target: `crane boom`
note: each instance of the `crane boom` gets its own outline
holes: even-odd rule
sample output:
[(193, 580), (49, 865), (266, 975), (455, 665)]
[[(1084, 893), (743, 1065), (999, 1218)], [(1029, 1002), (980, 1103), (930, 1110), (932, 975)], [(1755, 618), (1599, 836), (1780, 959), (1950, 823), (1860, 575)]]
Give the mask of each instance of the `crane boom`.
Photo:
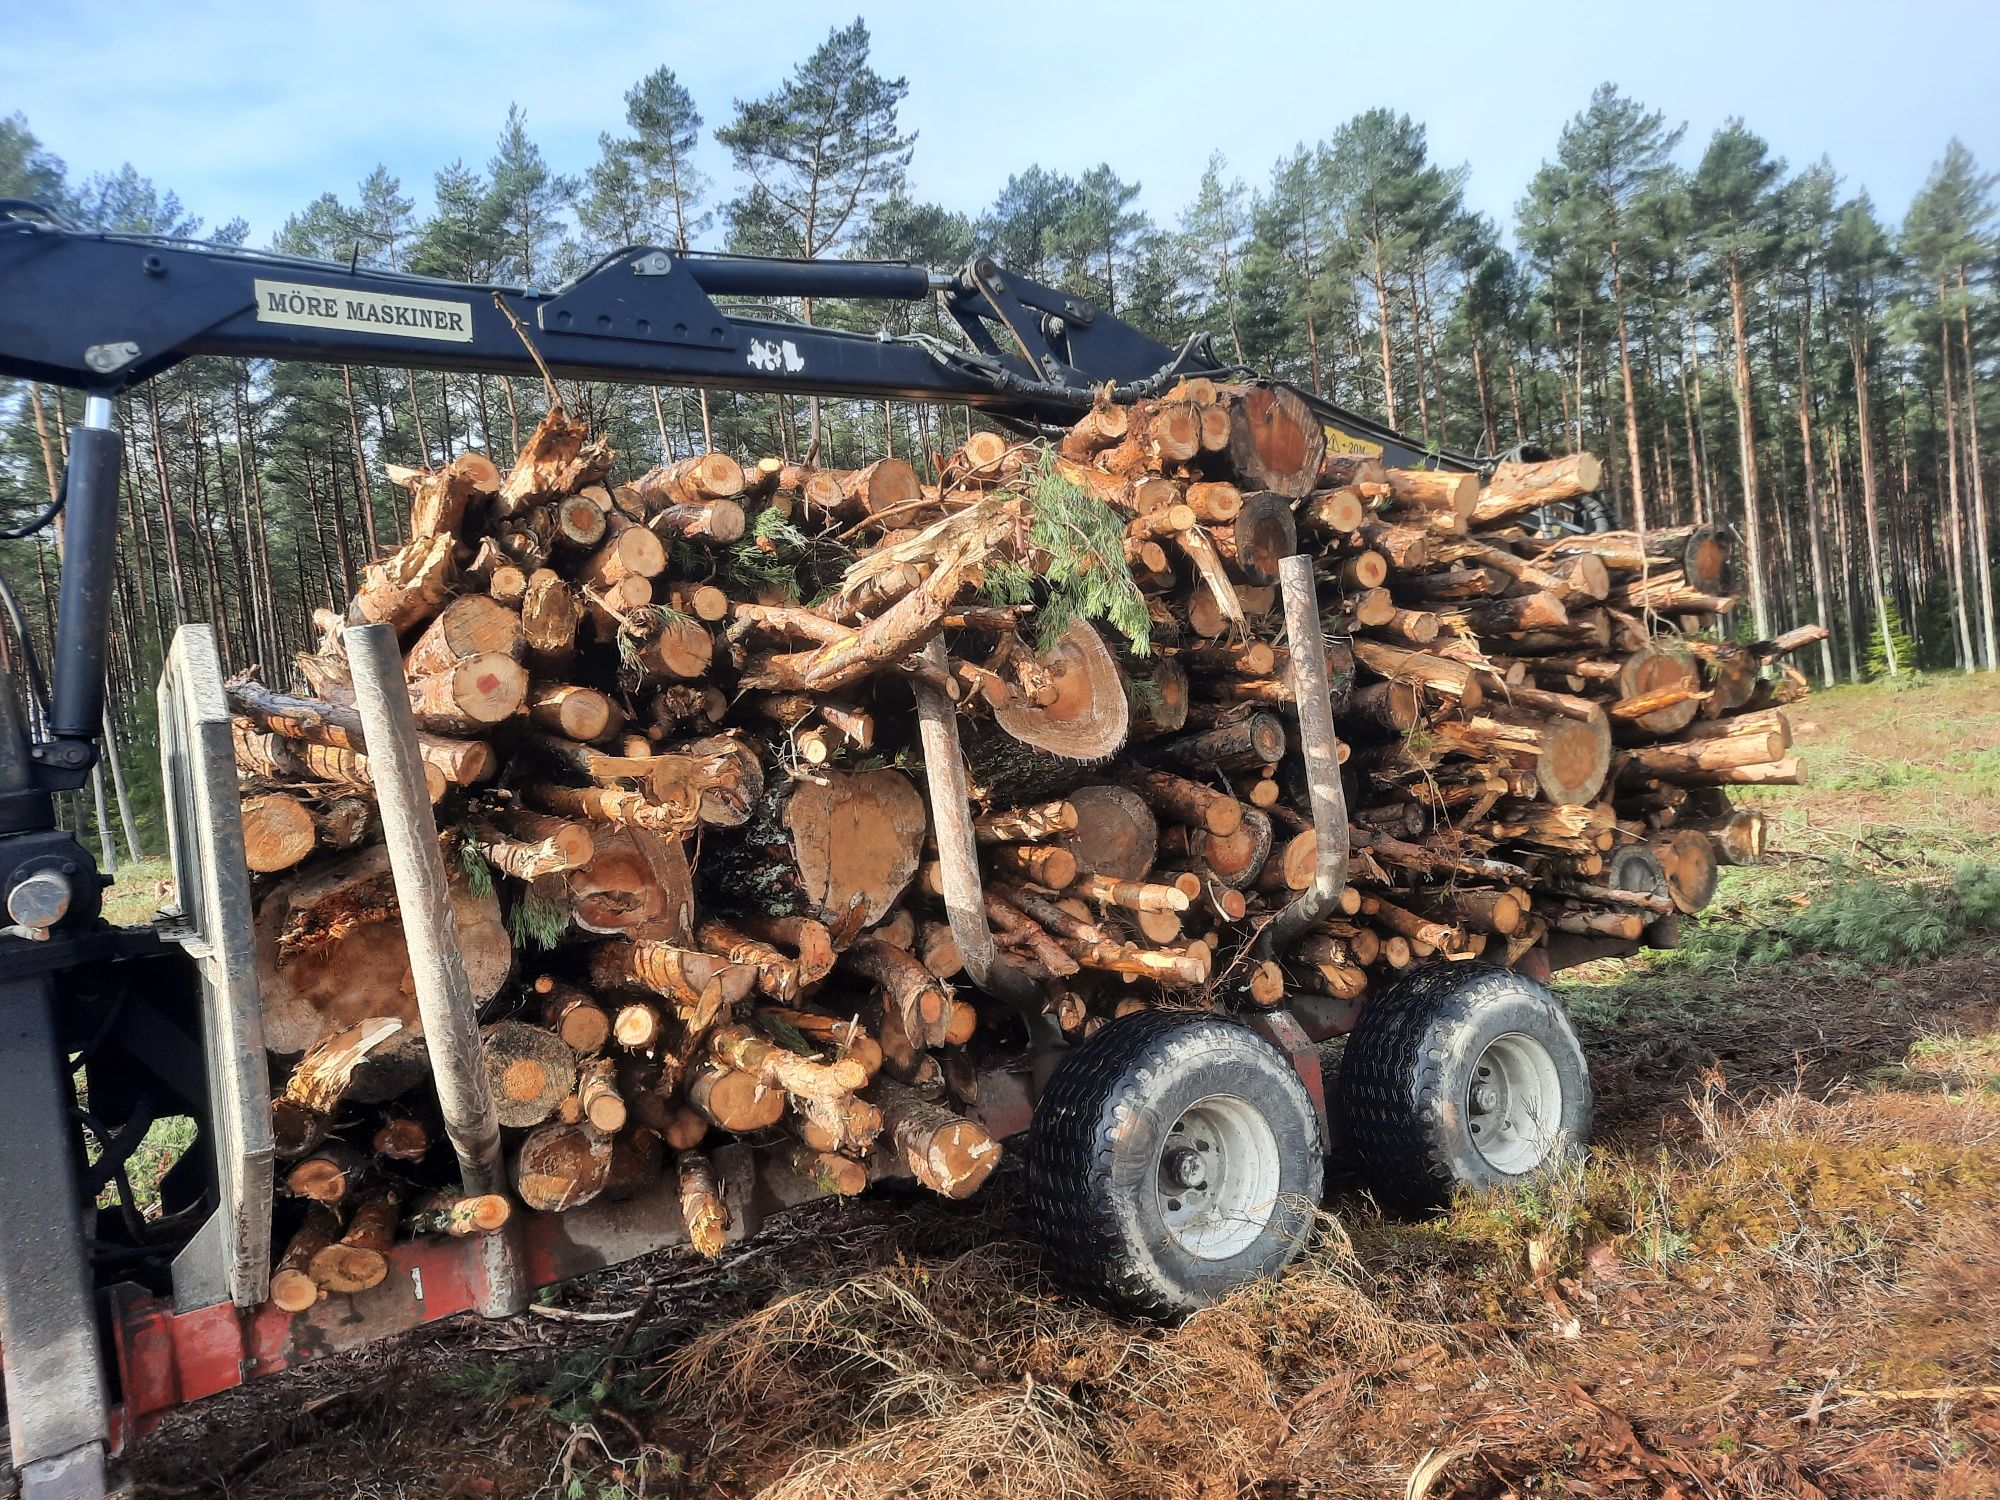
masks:
[[(963, 402), (1010, 422), (1048, 427), (1070, 423), (1105, 390), (1122, 402), (1161, 392), (1184, 376), (1240, 377), (1201, 334), (1172, 349), (1082, 298), (1014, 274), (982, 255), (949, 275), (897, 262), (810, 261), (679, 253), (647, 246), (617, 250), (553, 292), (489, 285), (150, 236), (81, 231), (30, 205), (0, 202), (0, 374), (108, 393), (126, 389), (195, 355), (371, 365), (535, 377), (537, 354), (556, 377), (854, 398)], [(934, 297), (965, 339), (965, 348), (922, 334), (875, 334), (807, 324), (746, 300), (777, 297), (922, 303)], [(1397, 463), (1476, 467), (1469, 456), (1435, 453), (1356, 413), (1307, 397), (1325, 422)]]

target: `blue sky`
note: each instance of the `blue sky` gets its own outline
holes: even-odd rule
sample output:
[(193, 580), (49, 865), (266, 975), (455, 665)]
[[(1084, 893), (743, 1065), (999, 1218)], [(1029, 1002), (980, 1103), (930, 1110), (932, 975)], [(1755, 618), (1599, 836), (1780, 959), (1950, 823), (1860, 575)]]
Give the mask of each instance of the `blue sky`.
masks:
[[(1288, 0), (966, 6), (948, 0), (869, 0), (878, 68), (910, 80), (904, 120), (920, 134), (912, 176), (918, 194), (973, 213), (1027, 163), (1075, 172), (1102, 159), (1143, 184), (1143, 205), (1171, 222), (1215, 148), (1254, 186), (1295, 142), (1320, 139), (1355, 111), (1386, 104), (1426, 122), (1436, 158), (1471, 164), (1470, 201), (1501, 220), (1592, 87), (1607, 78), (1689, 128), (1689, 159), (1726, 116), (1740, 114), (1796, 165), (1827, 153), (1851, 192), (1864, 184), (1896, 220), (1949, 137), (1959, 135), (1988, 168), (2000, 168), (2000, 3), (1946, 0), (1883, 4), (1687, 0), (1672, 5), (1314, 4)], [(661, 62), (675, 68), (712, 125), (728, 117), (732, 99), (764, 92), (856, 7), (749, 0), (491, 0), (388, 4), (373, 0), (180, 0), (167, 4), (0, 0), (0, 115), (17, 110), (78, 175), (130, 160), (214, 225), (240, 213), (259, 244), (294, 210), (328, 187), (344, 193), (382, 161), (424, 202), (433, 170), (455, 157), (484, 164), (511, 99), (525, 106), (530, 129), (558, 170), (579, 172), (595, 157), (597, 133), (621, 126), (623, 90)], [(710, 142), (708, 167), (720, 178), (728, 163)]]

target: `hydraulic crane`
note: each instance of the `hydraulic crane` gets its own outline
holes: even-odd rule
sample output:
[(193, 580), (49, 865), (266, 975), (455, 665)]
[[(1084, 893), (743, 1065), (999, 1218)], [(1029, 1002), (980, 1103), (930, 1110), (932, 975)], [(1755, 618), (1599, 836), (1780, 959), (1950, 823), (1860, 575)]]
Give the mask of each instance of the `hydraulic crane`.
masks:
[[(215, 662), (178, 645), (162, 695), (162, 726), (180, 911), (145, 929), (114, 928), (100, 920), (101, 877), (88, 850), (57, 825), (55, 794), (83, 786), (99, 753), (122, 449), (112, 399), (195, 355), (534, 376), (533, 349), (557, 378), (960, 403), (1030, 431), (1070, 423), (1097, 399), (1139, 400), (1187, 376), (1241, 376), (1200, 336), (1172, 349), (1073, 294), (1038, 284), (981, 257), (948, 275), (905, 264), (789, 261), (624, 248), (553, 292), (478, 285), (141, 235), (82, 232), (37, 205), (0, 200), (0, 374), (84, 392), (59, 496), (38, 521), (64, 517), (64, 557), (52, 659), (43, 670), (12, 597), (13, 669), (0, 671), (0, 1217), (0, 1332), (14, 1460), (29, 1500), (101, 1495), (108, 1414), (126, 1430), (172, 1402), (315, 1351), (264, 1349), (241, 1290), (260, 1247), (248, 1225), (269, 1208), (270, 1172), (261, 1044), (250, 1045), (255, 976), (245, 974), (249, 912), (224, 719), (215, 755)], [(793, 321), (745, 300), (802, 297), (938, 302), (965, 339), (857, 334)], [(204, 1122), (197, 1148), (167, 1176), (158, 1218), (141, 1218), (124, 1190), (123, 1165), (155, 1117), (186, 1113)], [(1470, 456), (1429, 451), (1363, 417), (1305, 397), (1330, 434), (1398, 464), (1478, 468)], [(185, 1320), (208, 1309), (211, 1364), (208, 1369)], [(114, 1325), (115, 1389), (99, 1360), (103, 1324)], [(452, 1311), (441, 1292), (403, 1323)], [(171, 1290), (179, 1325), (153, 1299)], [(107, 1187), (121, 1190), (114, 1207), (93, 1208)], [(87, 1166), (81, 1131), (98, 1146)]]

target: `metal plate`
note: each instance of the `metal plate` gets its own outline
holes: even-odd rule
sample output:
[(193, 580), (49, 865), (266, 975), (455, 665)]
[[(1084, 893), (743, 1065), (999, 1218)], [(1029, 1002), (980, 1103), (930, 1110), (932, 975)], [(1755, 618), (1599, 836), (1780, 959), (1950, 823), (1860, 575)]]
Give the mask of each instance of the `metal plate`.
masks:
[(254, 1307), (267, 1297), (274, 1167), (268, 1077), (254, 951), (251, 904), (228, 710), (212, 628), (193, 624), (176, 632), (158, 690), (162, 763), (175, 882), (183, 919), (175, 937), (195, 960), (203, 988), (203, 1038), (207, 1061), (210, 1127), (219, 1182), (218, 1224), (207, 1225), (175, 1262), (176, 1303), (182, 1313), (226, 1299), (241, 1307)]

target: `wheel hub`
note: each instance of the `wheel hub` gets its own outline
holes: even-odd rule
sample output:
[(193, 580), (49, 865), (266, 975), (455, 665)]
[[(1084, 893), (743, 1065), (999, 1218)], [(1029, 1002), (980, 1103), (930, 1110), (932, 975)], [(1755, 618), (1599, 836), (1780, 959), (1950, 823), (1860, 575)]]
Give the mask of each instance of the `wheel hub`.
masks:
[(1163, 1142), (1156, 1172), (1157, 1203), (1167, 1230), (1188, 1252), (1201, 1259), (1222, 1260), (1238, 1254), (1256, 1240), (1275, 1210), (1281, 1166), (1276, 1136), (1260, 1111), (1246, 1100), (1231, 1095), (1215, 1095), (1196, 1102), (1184, 1111)]
[(1198, 1190), (1208, 1185), (1199, 1150), (1182, 1147), (1170, 1152), (1165, 1163), (1166, 1171), (1178, 1185), (1186, 1189)]
[(1551, 1055), (1541, 1041), (1518, 1031), (1495, 1038), (1478, 1057), (1467, 1093), (1467, 1116), (1473, 1144), (1489, 1165), (1502, 1174), (1516, 1176), (1533, 1171), (1545, 1161), (1559, 1136), (1562, 1111), (1562, 1086)]

